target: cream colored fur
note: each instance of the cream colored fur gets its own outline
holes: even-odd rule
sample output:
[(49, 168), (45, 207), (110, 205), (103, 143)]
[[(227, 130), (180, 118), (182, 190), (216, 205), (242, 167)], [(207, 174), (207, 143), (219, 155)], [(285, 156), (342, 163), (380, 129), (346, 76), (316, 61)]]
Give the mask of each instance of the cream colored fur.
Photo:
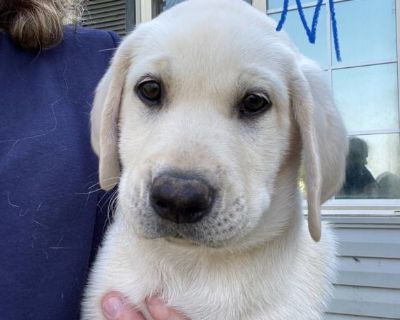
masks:
[[(82, 307), (82, 320), (102, 319), (100, 304), (102, 296), (109, 291), (119, 291), (142, 309), (144, 298), (157, 292), (170, 305), (181, 311), (192, 320), (254, 320), (321, 319), (331, 288), (335, 265), (335, 240), (328, 227), (324, 225), (321, 239), (320, 205), (339, 189), (343, 179), (347, 144), (346, 134), (333, 102), (329, 88), (319, 67), (299, 53), (284, 32), (275, 32), (275, 22), (240, 0), (189, 0), (169, 10), (150, 22), (141, 25), (125, 38), (115, 55), (110, 68), (98, 87), (92, 114), (92, 144), (100, 160), (100, 184), (106, 191), (119, 182), (118, 207), (92, 271)], [(149, 186), (158, 173), (171, 169), (198, 172), (219, 191), (212, 212), (199, 222), (188, 225), (176, 225), (160, 218), (153, 212), (149, 203)], [(256, 90), (267, 91), (273, 105), (271, 109), (254, 119), (240, 119), (235, 110), (244, 93)], [(164, 99), (161, 107), (149, 107), (138, 98), (134, 89), (139, 79), (150, 76), (162, 80)], [(298, 178), (301, 160), (304, 168), (308, 202), (309, 234), (302, 214)]]

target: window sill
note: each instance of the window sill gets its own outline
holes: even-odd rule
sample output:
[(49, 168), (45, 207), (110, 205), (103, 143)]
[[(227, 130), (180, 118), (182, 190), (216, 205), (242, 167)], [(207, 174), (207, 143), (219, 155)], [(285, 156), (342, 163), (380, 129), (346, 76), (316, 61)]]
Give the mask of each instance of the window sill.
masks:
[[(327, 201), (322, 205), (321, 210), (321, 215), (356, 215), (379, 216), (386, 215), (395, 216), (400, 216), (400, 199), (333, 199)], [(302, 207), (305, 214), (307, 213), (307, 202), (303, 199)]]

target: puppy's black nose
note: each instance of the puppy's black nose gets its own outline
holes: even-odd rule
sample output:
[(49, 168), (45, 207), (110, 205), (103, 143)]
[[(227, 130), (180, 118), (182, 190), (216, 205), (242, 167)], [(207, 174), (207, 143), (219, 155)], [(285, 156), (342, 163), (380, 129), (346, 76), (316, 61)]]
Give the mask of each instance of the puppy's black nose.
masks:
[(178, 223), (194, 223), (199, 221), (209, 212), (213, 202), (214, 194), (213, 190), (202, 180), (192, 176), (181, 174), (164, 173), (156, 178), (153, 182), (150, 193), (151, 206), (160, 217)]

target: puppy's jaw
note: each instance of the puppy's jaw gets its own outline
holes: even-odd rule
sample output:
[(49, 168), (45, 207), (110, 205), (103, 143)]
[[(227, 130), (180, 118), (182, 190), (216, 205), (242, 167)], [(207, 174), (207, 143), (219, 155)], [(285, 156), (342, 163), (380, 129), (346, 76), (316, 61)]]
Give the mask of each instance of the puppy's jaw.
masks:
[[(123, 172), (120, 185), (119, 206), (118, 213), (124, 221), (137, 236), (152, 239), (161, 238), (180, 239), (176, 243), (184, 243), (185, 241), (199, 245), (214, 247), (220, 247), (230, 243), (242, 235), (245, 228), (250, 224), (248, 211), (249, 205), (242, 191), (236, 190), (231, 180), (228, 186), (229, 179), (224, 177), (225, 186), (218, 186), (219, 191), (217, 194), (214, 204), (210, 212), (201, 220), (195, 223), (175, 223), (162, 218), (156, 214), (150, 203), (150, 186), (154, 173), (150, 173), (152, 168), (148, 168), (148, 173), (140, 176), (139, 172), (142, 172), (146, 170), (134, 170)], [(263, 199), (268, 199), (268, 196), (264, 196)], [(232, 194), (238, 195), (232, 198)]]

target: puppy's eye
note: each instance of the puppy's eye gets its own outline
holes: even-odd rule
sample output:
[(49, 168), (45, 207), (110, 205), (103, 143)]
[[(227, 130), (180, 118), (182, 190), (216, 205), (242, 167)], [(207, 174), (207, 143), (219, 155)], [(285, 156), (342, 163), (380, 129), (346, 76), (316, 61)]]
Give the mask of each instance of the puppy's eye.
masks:
[(141, 82), (138, 86), (136, 90), (138, 95), (145, 103), (153, 105), (159, 103), (161, 99), (162, 93), (162, 91), (160, 83), (154, 80), (149, 80)]
[(269, 100), (268, 96), (261, 94), (250, 93), (245, 96), (242, 101), (240, 107), (239, 111), (241, 116), (251, 116), (256, 115), (268, 110), (272, 105), (271, 101)]

